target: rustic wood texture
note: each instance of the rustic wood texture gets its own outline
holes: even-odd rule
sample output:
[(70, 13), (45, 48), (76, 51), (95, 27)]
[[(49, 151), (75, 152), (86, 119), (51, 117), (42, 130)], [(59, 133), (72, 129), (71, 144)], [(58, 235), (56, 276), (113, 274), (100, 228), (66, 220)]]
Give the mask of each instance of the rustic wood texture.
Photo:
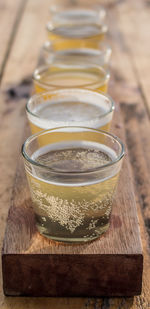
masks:
[(110, 254), (115, 255), (134, 254), (141, 255), (142, 251), (139, 233), (139, 229), (136, 210), (135, 201), (133, 193), (130, 172), (128, 166), (127, 159), (125, 159), (118, 186), (113, 203), (112, 211), (111, 226), (107, 232), (97, 240), (87, 244), (73, 246), (68, 244), (68, 245), (59, 244), (49, 240), (39, 234), (34, 226), (34, 218), (32, 208), (32, 204), (29, 191), (22, 160), (19, 164), (16, 177), (13, 186), (12, 204), (10, 210), (8, 218), (8, 226), (6, 232), (3, 253), (8, 254), (69, 254), (73, 255), (78, 254)]
[[(118, 308), (127, 309), (145, 309), (150, 308), (150, 255), (149, 251), (150, 235), (150, 214), (149, 205), (150, 201), (149, 180), (148, 176), (150, 171), (149, 162), (149, 133), (150, 127), (148, 114), (149, 102), (149, 84), (148, 86), (150, 68), (149, 59), (149, 22), (150, 6), (148, 0), (130, 1), (125, 1), (105, 1), (111, 20), (112, 27), (110, 33), (110, 38), (113, 45), (113, 57), (112, 61), (113, 73), (113, 80), (110, 89), (114, 99), (121, 103), (121, 110), (125, 127), (125, 134), (128, 147), (134, 186), (135, 188), (143, 247), (144, 251), (144, 263), (143, 290), (141, 295), (133, 298), (99, 298), (95, 299), (83, 298), (17, 298), (13, 297), (5, 298), (2, 291), (2, 282), (1, 280), (0, 303), (0, 307), (4, 309), (45, 308), (69, 308), (74, 309), (79, 308), (102, 309), (109, 308), (114, 309)], [(30, 85), (26, 83), (21, 84), (22, 80), (26, 79), (31, 73), (36, 63), (40, 45), (45, 39), (44, 25), (48, 18), (48, 11), (49, 1), (44, 1), (44, 4), (37, 0), (26, 1), (26, 7), (20, 21), (17, 25), (12, 42), (8, 47), (8, 42), (12, 33), (10, 30), (9, 39), (5, 40), (8, 32), (3, 30), (1, 25), (2, 34), (1, 37), (3, 43), (4, 53), (1, 53), (3, 65), (3, 70), (2, 89), (0, 101), (0, 110), (1, 118), (0, 127), (1, 149), (0, 159), (1, 165), (1, 177), (0, 190), (1, 206), (0, 229), (1, 233), (0, 238), (2, 242), (6, 219), (11, 197), (12, 185), (21, 144), (23, 127), (24, 127), (24, 97), (28, 95)], [(15, 14), (11, 15), (8, 11), (12, 2), (8, 0), (9, 7), (3, 13), (3, 19), (5, 14), (6, 24), (10, 22), (10, 18), (14, 18)], [(20, 96), (18, 93), (6, 92), (6, 88), (19, 89), (21, 85)], [(20, 14), (19, 7), (21, 2), (14, 1), (13, 8)], [(127, 118), (127, 114), (132, 110), (131, 117)], [(14, 22), (9, 26), (13, 31)], [(4, 6), (5, 1), (1, 1), (1, 6)], [(5, 51), (10, 51), (7, 55)], [(15, 69), (18, 64), (18, 70)]]
[[(132, 182), (127, 160), (126, 158), (124, 164), (112, 209), (111, 225), (108, 231), (102, 236), (94, 242), (87, 244), (74, 246), (59, 244), (42, 237), (36, 230), (34, 220), (33, 209), (22, 160), (17, 168), (17, 174), (13, 185), (12, 204), (9, 212), (2, 256), (3, 261), (2, 265), (3, 273), (4, 291), (6, 295), (57, 296), (128, 296), (137, 295), (141, 293), (143, 262), (142, 251), (137, 218), (137, 213), (134, 196)], [(116, 135), (122, 135), (120, 124), (120, 114), (117, 108), (114, 121), (115, 128), (112, 128)], [(17, 272), (17, 279), (15, 279)], [(39, 275), (33, 276), (37, 273)]]
[(9, 53), (19, 25), (25, 5), (25, 0), (16, 0), (14, 3), (9, 0), (2, 0), (0, 3), (0, 19), (1, 23), (0, 32), (0, 44), (1, 48), (0, 59), (0, 80), (1, 80), (5, 66), (6, 63), (9, 56)]

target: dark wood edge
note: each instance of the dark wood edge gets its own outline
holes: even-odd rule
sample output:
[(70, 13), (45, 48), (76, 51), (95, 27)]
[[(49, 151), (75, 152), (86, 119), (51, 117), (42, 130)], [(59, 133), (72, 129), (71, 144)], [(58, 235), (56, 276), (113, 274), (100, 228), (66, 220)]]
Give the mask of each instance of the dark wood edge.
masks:
[[(33, 296), (40, 297), (44, 296), (59, 297), (106, 297), (123, 297), (121, 296), (129, 297), (141, 294), (142, 288), (143, 258), (143, 254), (118, 254), (116, 257), (116, 254), (88, 255), (76, 255), (76, 259), (74, 261), (74, 256), (69, 254), (61, 254), (58, 258), (58, 255), (40, 254), (6, 254), (2, 253), (3, 279), (3, 284), (4, 294), (7, 296)], [(30, 282), (29, 282), (24, 286), (23, 277), (26, 277), (26, 272), (33, 270), (33, 277), (35, 276), (35, 282), (33, 278), (33, 288), (29, 291), (27, 287)], [(52, 271), (52, 281), (50, 278), (49, 286), (44, 287), (42, 278), (43, 274), (49, 274), (48, 279), (49, 278)], [(111, 265), (111, 259), (115, 268), (114, 269), (108, 278), (104, 271), (105, 267), (109, 267)], [(103, 265), (101, 269), (97, 270), (96, 275), (93, 271), (93, 265)], [(128, 269), (127, 273), (122, 272), (123, 267), (126, 266), (126, 262), (128, 264), (127, 269)], [(79, 280), (81, 285), (80, 292), (76, 286), (76, 284)], [(126, 277), (126, 285), (121, 287), (121, 280), (125, 280)], [(65, 283), (64, 276), (69, 274), (69, 279), (67, 276), (67, 280)], [(52, 288), (53, 282), (56, 275), (56, 282), (53, 283), (56, 287)], [(58, 285), (60, 290), (57, 289), (57, 279), (60, 280)], [(114, 292), (118, 283), (118, 292)], [(121, 275), (118, 282), (117, 273)], [(68, 273), (68, 269), (72, 271), (72, 275)], [(62, 264), (59, 263), (60, 259), (63, 259)], [(40, 266), (42, 266), (42, 273), (40, 273)], [(130, 268), (134, 272), (130, 274)], [(34, 259), (34, 268), (33, 265), (32, 257)], [(19, 282), (16, 282), (16, 275)], [(15, 291), (15, 283), (17, 287)], [(17, 289), (19, 285), (19, 291)], [(107, 284), (107, 279), (108, 281), (108, 287)], [(89, 269), (87, 273), (87, 268)], [(91, 267), (91, 272), (89, 271)], [(60, 278), (60, 273), (62, 277)], [(87, 280), (88, 282), (86, 287)]]

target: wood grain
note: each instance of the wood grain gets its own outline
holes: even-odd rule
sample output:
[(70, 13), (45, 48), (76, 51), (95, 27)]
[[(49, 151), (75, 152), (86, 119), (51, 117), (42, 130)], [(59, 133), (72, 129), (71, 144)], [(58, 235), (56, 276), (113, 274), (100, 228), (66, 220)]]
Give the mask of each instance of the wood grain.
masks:
[[(131, 104), (136, 102), (141, 105), (142, 109), (146, 116), (149, 97), (149, 60), (145, 62), (143, 68), (144, 54), (149, 55), (150, 46), (148, 38), (149, 34), (148, 30), (149, 26), (149, 0), (133, 1), (128, 0), (124, 1), (107, 1), (107, 2), (107, 9), (112, 21), (111, 30), (111, 35), (113, 46), (113, 57), (112, 61), (113, 71), (113, 79), (111, 83), (111, 93), (116, 101)], [(131, 167), (136, 193), (136, 199), (138, 210), (144, 255), (144, 264), (143, 291), (141, 295), (133, 298), (73, 298), (16, 298), (14, 297), (4, 298), (2, 290), (0, 292), (0, 308), (5, 309), (43, 308), (47, 309), (52, 308), (59, 308), (64, 309), (68, 308), (75, 309), (79, 308), (102, 309), (108, 308), (115, 309), (146, 309), (150, 308), (150, 287), (149, 283), (150, 273), (150, 264), (149, 241), (148, 233), (149, 229), (149, 208), (148, 206), (150, 202), (148, 186), (145, 180), (144, 172), (149, 173), (149, 153), (146, 153), (149, 142), (149, 135), (147, 130), (150, 126), (148, 116), (142, 121), (143, 133), (141, 134), (141, 127), (138, 132), (138, 137), (133, 145), (135, 146), (138, 140), (138, 147), (131, 147), (128, 143), (129, 151), (129, 158), (132, 157), (131, 162)], [(16, 73), (18, 83), (23, 79), (30, 75), (36, 63), (37, 59), (34, 54), (38, 55), (40, 46), (44, 39), (44, 27), (48, 17), (47, 7), (50, 5), (46, 1), (44, 5), (39, 1), (30, 0), (19, 27), (19, 31), (15, 33), (15, 38), (13, 46), (13, 58), (9, 52), (7, 67), (7, 71), (3, 73), (5, 77), (1, 88), (16, 87), (14, 71)], [(0, 156), (1, 168), (1, 177), (4, 181), (0, 183), (0, 203), (1, 213), (0, 224), (1, 238), (2, 240), (7, 212), (10, 202), (11, 189), (18, 156), (21, 145), (22, 133), (24, 125), (23, 107), (25, 99), (19, 97), (9, 98), (3, 91), (0, 101), (0, 113), (2, 117), (0, 124), (1, 152)], [(35, 41), (35, 33), (29, 32), (31, 38), (25, 36), (22, 45), (22, 50), (19, 47), (21, 40), (23, 28), (33, 29), (32, 21), (38, 34)], [(144, 160), (137, 155), (137, 150), (143, 146)], [(6, 24), (7, 22), (5, 16), (7, 16), (8, 24), (11, 17), (8, 7), (7, 12), (3, 12)], [(36, 16), (28, 22), (27, 13), (29, 12)], [(126, 116), (127, 109), (121, 109), (123, 117)], [(30, 48), (32, 39), (34, 42), (34, 50)], [(138, 174), (139, 180), (137, 181), (137, 172), (140, 166), (140, 172)], [(19, 70), (16, 71), (16, 64), (19, 64)], [(125, 128), (126, 138), (128, 142), (128, 135)], [(146, 121), (146, 128), (144, 131), (144, 121)], [(132, 135), (132, 143), (136, 139)], [(9, 8), (12, 2), (8, 0)], [(39, 13), (42, 17), (39, 23)], [(140, 123), (137, 119), (137, 128)], [(147, 206), (144, 210), (145, 200)], [(27, 87), (24, 93), (28, 93)], [(136, 164), (133, 163), (136, 157)], [(5, 31), (3, 37), (7, 35)], [(27, 65), (27, 70), (25, 67), (25, 62)], [(128, 132), (130, 127), (128, 122)], [(134, 118), (134, 112), (131, 117)], [(141, 26), (143, 30), (140, 32)], [(141, 50), (137, 52), (137, 48)], [(14, 6), (17, 1), (12, 5)], [(2, 286), (2, 280), (0, 284)]]
[[(149, 82), (150, 60), (149, 62), (150, 56), (150, 49), (148, 45), (150, 41), (149, 23), (150, 9), (149, 1), (145, 0), (138, 0), (140, 1), (132, 0), (129, 6), (125, 0), (121, 8), (121, 13), (119, 5), (116, 9), (117, 17), (119, 21), (119, 26), (120, 30), (126, 39), (126, 43), (128, 50), (128, 54), (130, 58), (130, 62), (135, 73), (135, 78), (137, 82), (143, 101), (147, 111), (148, 116), (150, 117), (150, 107), (149, 86), (150, 86)], [(134, 39), (137, 37), (138, 35), (138, 39)]]
[(0, 81), (1, 81), (5, 67), (7, 60), (9, 56), (9, 53), (11, 49), (16, 32), (18, 28), (21, 17), (24, 10), (25, 2), (25, 0), (16, 0), (14, 3), (9, 0), (1, 0), (0, 5), (0, 19), (1, 23), (0, 32), (0, 44), (1, 48), (0, 59)]
[[(120, 28), (120, 19), (115, 7), (111, 12), (112, 19), (116, 21), (112, 26), (111, 30), (111, 43), (113, 47), (113, 60), (112, 67), (115, 68), (115, 64), (117, 60), (117, 71), (114, 69), (113, 80), (110, 91), (120, 103), (121, 112), (125, 129), (125, 137), (129, 154), (131, 169), (132, 170), (133, 182), (135, 190), (138, 209), (138, 214), (140, 221), (141, 232), (144, 249), (144, 266), (143, 287), (142, 296), (135, 298), (134, 297), (133, 308), (150, 308), (150, 287), (149, 283), (150, 273), (150, 266), (149, 245), (150, 241), (149, 234), (149, 220), (150, 216), (149, 207), (150, 202), (149, 181), (148, 176), (150, 172), (149, 155), (149, 136), (150, 128), (149, 117), (146, 105), (137, 79), (137, 75), (134, 69), (133, 62), (132, 64), (130, 53), (128, 53), (128, 40), (130, 36), (130, 32), (126, 33), (126, 36)], [(116, 89), (114, 92), (114, 84), (118, 83)], [(127, 8), (130, 12), (130, 7)]]
[[(121, 175), (119, 185), (113, 205), (110, 230), (97, 240), (88, 244), (74, 246), (59, 244), (42, 237), (38, 232), (35, 227), (34, 217), (32, 209), (32, 204), (24, 170), (22, 161), (20, 162), (13, 187), (12, 204), (9, 212), (2, 256), (3, 260), (3, 271), (4, 291), (6, 295), (58, 296), (127, 296), (136, 295), (141, 292), (142, 268), (143, 263), (142, 258), (142, 254), (133, 188), (128, 163), (126, 158)], [(114, 122), (117, 123), (115, 130), (116, 135), (122, 135), (120, 126), (118, 121), (120, 117), (118, 109)], [(16, 273), (18, 274), (14, 284)], [(31, 285), (31, 273), (33, 280)], [(49, 281), (46, 275), (48, 273)]]
[[(87, 244), (74, 246), (59, 244), (42, 237), (35, 228), (34, 215), (32, 209), (32, 204), (22, 161), (20, 161), (13, 187), (12, 202), (8, 217), (7, 226), (4, 241), (2, 256), (3, 262), (2, 266), (3, 270), (4, 291), (6, 295), (58, 296), (127, 296), (136, 295), (141, 293), (141, 286), (143, 262), (142, 251), (134, 195), (131, 176), (127, 160), (125, 160), (124, 165), (115, 199), (113, 205), (110, 230), (94, 242)], [(123, 137), (123, 131), (119, 107), (116, 107), (114, 123), (112, 130), (118, 136)], [(30, 283), (32, 272), (39, 274), (31, 285)], [(45, 274), (50, 273), (51, 280), (44, 280)], [(14, 286), (14, 279), (17, 272), (19, 277), (15, 280), (16, 284)], [(31, 134), (26, 129), (27, 135)], [(119, 275), (116, 276), (116, 268)], [(57, 285), (53, 284), (57, 281)], [(66, 279), (64, 283), (64, 276)]]
[[(24, 108), (27, 97), (29, 96), (31, 83), (31, 74), (37, 63), (36, 51), (38, 55), (40, 47), (45, 39), (44, 37), (45, 31), (45, 22), (48, 18), (48, 13), (47, 8), (49, 4), (49, 1), (45, 1), (45, 9), (40, 1), (26, 1), (26, 6), (24, 14), (20, 8), (20, 2), (16, 1), (12, 9), (12, 2), (9, 0), (4, 3), (1, 0), (2, 12), (5, 14), (1, 20), (3, 31), (7, 23), (10, 27), (9, 31), (4, 32), (2, 37), (1, 35), (1, 41), (3, 37), (2, 47), (6, 43), (5, 54), (3, 60), (6, 58), (7, 48), (9, 51), (8, 56), (3, 69), (3, 76), (1, 88), (0, 105), (0, 128), (1, 150), (0, 158), (2, 181), (0, 185), (1, 212), (0, 223), (1, 229), (0, 242), (2, 243), (6, 218), (10, 202), (13, 180), (16, 169), (17, 161), (20, 151), (22, 134), (24, 127), (25, 112)], [(14, 32), (15, 37), (6, 41), (7, 36), (10, 35), (10, 30), (13, 31), (12, 17), (16, 18), (15, 10), (23, 16), (20, 23)], [(39, 14), (38, 16), (39, 8), (42, 12), (40, 15), (40, 24), (39, 21)], [(19, 21), (19, 17), (17, 14), (17, 18)], [(10, 40), (13, 44), (9, 44)], [(10, 11), (12, 14), (10, 17)]]

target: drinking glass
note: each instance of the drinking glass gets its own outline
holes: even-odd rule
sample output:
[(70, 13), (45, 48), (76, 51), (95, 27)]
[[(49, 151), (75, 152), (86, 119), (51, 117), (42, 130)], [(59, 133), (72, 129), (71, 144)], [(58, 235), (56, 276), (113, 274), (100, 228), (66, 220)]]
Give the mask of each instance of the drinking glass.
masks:
[(103, 23), (98, 22), (88, 23), (79, 22), (77, 23), (71, 23), (55, 25), (54, 26), (52, 22), (48, 22), (46, 29), (47, 29), (48, 38), (50, 41), (54, 41), (56, 50), (59, 50), (71, 48), (97, 48), (98, 50), (99, 42), (103, 40), (108, 29), (107, 25)]
[(43, 131), (29, 137), (25, 142), (22, 148), (23, 157), (34, 209), (36, 225), (41, 234), (53, 240), (69, 243), (82, 243), (96, 239), (109, 228), (113, 197), (116, 187), (124, 153), (124, 146), (120, 139), (113, 135), (100, 130), (82, 127), (62, 127)]
[(56, 50), (56, 46), (61, 45), (59, 46), (63, 46), (63, 40), (61, 40), (54, 42), (56, 41), (50, 42), (52, 41), (46, 41), (42, 48), (41, 53), (41, 63), (44, 64), (49, 64), (56, 63), (61, 64), (62, 62), (69, 65), (78, 63), (79, 64), (84, 64), (88, 63), (95, 64), (99, 65), (105, 68), (107, 68), (110, 60), (111, 54), (111, 49), (109, 45), (105, 42), (98, 42), (98, 48), (72, 48)]
[(54, 60), (53, 64), (41, 66), (34, 71), (33, 75), (33, 79), (36, 93), (45, 92), (50, 90), (54, 90), (64, 88), (79, 88), (93, 90), (98, 91), (107, 92), (109, 77), (110, 79), (110, 75), (107, 69), (95, 64), (90, 64), (86, 63), (81, 65), (80, 63), (66, 64), (64, 61), (57, 63)]

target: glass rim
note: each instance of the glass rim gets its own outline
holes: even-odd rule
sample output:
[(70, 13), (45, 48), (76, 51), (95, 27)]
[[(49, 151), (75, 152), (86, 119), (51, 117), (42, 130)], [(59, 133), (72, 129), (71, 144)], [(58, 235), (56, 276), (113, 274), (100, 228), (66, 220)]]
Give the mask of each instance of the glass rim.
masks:
[[(52, 4), (49, 8), (49, 12), (53, 14), (53, 12), (55, 13), (58, 9), (58, 12), (63, 12), (66, 8), (63, 4), (59, 5), (61, 4), (57, 4), (57, 2), (58, 1), (54, 1), (56, 2), (54, 5), (52, 0)], [(90, 7), (86, 7), (86, 10), (94, 11), (97, 10), (99, 11), (98, 14), (102, 12), (102, 13), (104, 16), (105, 18), (106, 14), (106, 11), (104, 7), (100, 4), (98, 2), (98, 6), (97, 3), (95, 8), (95, 5)], [(82, 9), (81, 10), (85, 9), (85, 4), (83, 5), (79, 5), (75, 6), (76, 10)], [(71, 7), (70, 6), (68, 10), (72, 10), (72, 5)], [(55, 5), (55, 9), (54, 7)], [(73, 8), (74, 10), (74, 7)]]
[[(54, 41), (48, 41), (50, 40), (45, 41), (42, 47), (43, 50), (48, 53), (69, 53), (71, 50), (76, 51), (87, 51), (88, 53), (88, 50), (96, 52), (101, 52), (101, 54), (104, 54), (109, 52), (112, 53), (112, 49), (108, 43), (104, 40), (105, 41), (99, 41), (98, 44), (98, 49), (96, 48), (79, 47), (77, 48), (67, 48), (60, 50), (57, 51), (53, 50), (55, 42), (56, 44), (59, 43), (64, 42), (64, 39), (58, 39)], [(101, 48), (102, 46), (102, 50)], [(90, 39), (89, 40), (90, 42)]]
[(60, 34), (55, 33), (55, 30), (61, 27), (62, 26), (67, 28), (67, 29), (71, 26), (78, 25), (76, 26), (82, 25), (80, 26), (85, 26), (90, 24), (91, 25), (98, 25), (101, 29), (101, 30), (98, 34), (94, 34), (92, 39), (90, 36), (90, 39), (89, 38), (88, 36), (84, 37), (68, 36), (64, 37), (63, 35), (63, 39), (64, 41), (69, 39), (70, 40), (80, 40), (84, 39), (90, 40), (98, 40), (94, 38), (94, 37), (100, 34), (104, 34), (108, 31), (108, 27), (105, 23), (101, 22), (102, 23), (94, 22), (86, 23), (78, 22), (77, 24), (72, 22), (73, 23), (63, 23), (55, 26), (50, 20), (46, 25), (46, 29), (48, 32), (49, 33), (53, 33), (60, 36)]
[[(31, 164), (37, 167), (44, 168), (48, 170), (52, 173), (54, 174), (67, 175), (73, 175), (94, 173), (100, 171), (104, 169), (112, 166), (116, 164), (124, 157), (125, 151), (124, 145), (120, 138), (113, 134), (102, 130), (99, 130), (87, 127), (69, 126), (62, 126), (64, 127), (59, 127), (51, 129), (43, 130), (39, 132), (32, 135), (26, 139), (22, 146), (21, 152), (24, 159), (28, 161)], [(100, 133), (107, 136), (111, 138), (121, 146), (120, 154), (118, 155), (116, 159), (108, 163), (95, 168), (90, 169), (83, 171), (62, 171), (56, 170), (52, 168), (38, 162), (32, 159), (31, 158), (26, 152), (26, 145), (36, 138), (43, 135), (48, 134), (46, 133), (56, 132), (60, 130), (66, 129), (70, 129), (71, 128), (77, 129), (82, 129), (91, 131), (95, 132)]]
[[(100, 4), (92, 7), (85, 7), (85, 5), (82, 5), (78, 6), (78, 5), (74, 7), (70, 6), (66, 9), (66, 7), (62, 5), (52, 4), (50, 8), (49, 6), (49, 12), (51, 15), (51, 19), (53, 23), (58, 23), (59, 25), (58, 18), (58, 17), (62, 18), (62, 20), (61, 24), (65, 23), (65, 18), (63, 15), (64, 12), (73, 11), (78, 13), (79, 10), (83, 12), (88, 11), (96, 13), (96, 18), (98, 18), (102, 21), (104, 20), (106, 16), (106, 12), (105, 8), (101, 5)], [(90, 16), (83, 22), (87, 23), (89, 19), (93, 17), (94, 16)], [(77, 22), (74, 18), (73, 21), (75, 23)], [(70, 19), (67, 19), (68, 23), (70, 22)]]
[[(109, 80), (110, 76), (110, 72), (109, 72), (108, 68), (105, 68), (97, 64), (93, 64), (77, 65), (68, 65), (64, 64), (64, 65), (59, 63), (55, 63), (54, 62), (54, 67), (63, 69), (64, 71), (68, 69), (73, 70), (79, 69), (83, 70), (92, 68), (101, 71), (106, 74), (105, 75), (103, 81), (105, 81)], [(32, 77), (33, 81), (34, 81), (40, 85), (43, 85), (47, 87), (52, 87), (55, 89), (59, 88), (66, 89), (66, 86), (54, 85), (51, 83), (47, 84), (49, 83), (42, 82), (41, 80), (38, 80), (37, 75), (40, 75), (43, 71), (45, 72), (50, 68), (53, 66), (53, 63), (49, 64), (48, 64), (37, 67), (34, 71), (32, 75)], [(80, 86), (74, 86), (76, 87), (71, 86), (67, 86), (67, 88), (75, 88), (73, 89), (79, 88), (91, 86), (97, 84), (97, 82), (93, 82), (89, 83), (85, 83)], [(102, 84), (101, 82), (100, 87)]]
[[(64, 89), (53, 90), (42, 92), (34, 95), (30, 97), (26, 104), (25, 109), (26, 107), (26, 112), (35, 117), (39, 119), (43, 119), (43, 118), (37, 115), (33, 112), (31, 111), (30, 107), (30, 103), (37, 99), (38, 98), (42, 97), (49, 94), (54, 94), (60, 93), (60, 94), (64, 92), (70, 92), (70, 96), (72, 91), (73, 93), (73, 91), (82, 93), (86, 92), (88, 96), (89, 93), (94, 95), (96, 96), (98, 95), (108, 99), (110, 104), (110, 106), (109, 110), (101, 115), (96, 116), (98, 117), (93, 117), (92, 120), (97, 119), (97, 118), (100, 119), (108, 115), (115, 110), (115, 103), (113, 99), (109, 95), (104, 93), (100, 91), (94, 91), (86, 89), (76, 88), (62, 88)], [(76, 123), (79, 121), (75, 121)]]

